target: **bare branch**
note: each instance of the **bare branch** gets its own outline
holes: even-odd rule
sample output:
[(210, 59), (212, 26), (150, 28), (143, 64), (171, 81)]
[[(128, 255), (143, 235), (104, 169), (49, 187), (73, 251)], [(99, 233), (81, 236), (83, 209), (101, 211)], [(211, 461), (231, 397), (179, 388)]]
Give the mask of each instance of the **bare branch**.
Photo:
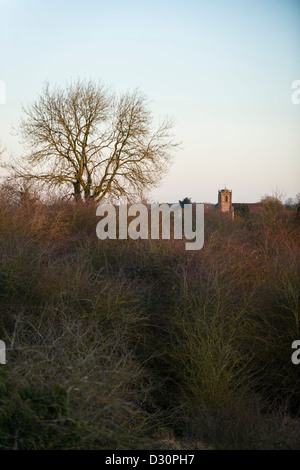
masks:
[(11, 167), (17, 176), (28, 180), (33, 179), (41, 180), (52, 186), (66, 184), (73, 188), (75, 196), (100, 200), (109, 195), (118, 196), (149, 190), (158, 184), (168, 169), (170, 162), (170, 152), (178, 146), (171, 134), (173, 123), (167, 119), (155, 130), (152, 129), (152, 116), (145, 96), (138, 91), (123, 94), (117, 98), (102, 85), (91, 81), (70, 82), (65, 88), (50, 89), (49, 84), (45, 84), (41, 95), (32, 105), (24, 109), (24, 116), (20, 124), (20, 133), (28, 152), (23, 162), (15, 162)]

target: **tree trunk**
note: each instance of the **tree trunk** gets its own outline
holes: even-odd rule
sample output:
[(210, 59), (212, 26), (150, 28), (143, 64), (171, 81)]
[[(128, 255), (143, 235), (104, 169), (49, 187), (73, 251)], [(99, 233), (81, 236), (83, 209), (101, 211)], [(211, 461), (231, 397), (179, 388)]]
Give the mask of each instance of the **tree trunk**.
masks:
[(76, 201), (80, 201), (81, 199), (80, 183), (77, 179), (74, 183), (73, 181), (74, 191), (74, 197)]

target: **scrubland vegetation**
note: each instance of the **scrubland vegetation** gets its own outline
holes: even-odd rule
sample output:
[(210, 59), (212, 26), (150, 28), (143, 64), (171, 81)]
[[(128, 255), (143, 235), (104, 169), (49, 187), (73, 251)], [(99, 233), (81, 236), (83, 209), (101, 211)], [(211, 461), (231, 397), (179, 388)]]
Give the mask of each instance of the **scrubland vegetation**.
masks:
[(98, 240), (95, 231), (97, 222), (95, 204), (54, 200), (42, 203), (27, 192), (21, 196), (3, 185), (0, 200), (0, 338), (6, 342), (8, 364), (0, 367), (0, 449), (251, 449), (300, 449), (300, 367), (291, 363), (292, 341), (300, 339), (299, 308), (299, 217), (267, 201), (261, 214), (230, 220), (212, 209), (205, 214), (205, 242), (202, 251), (186, 252), (184, 241)]

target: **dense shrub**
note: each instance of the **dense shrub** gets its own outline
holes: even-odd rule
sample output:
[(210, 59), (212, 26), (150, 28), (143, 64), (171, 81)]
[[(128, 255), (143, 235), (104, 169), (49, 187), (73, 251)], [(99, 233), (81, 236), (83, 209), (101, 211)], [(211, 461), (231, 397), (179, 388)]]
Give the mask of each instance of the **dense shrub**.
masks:
[[(291, 344), (299, 335), (299, 227), (293, 217), (277, 217), (277, 209), (248, 220), (235, 222), (212, 209), (205, 216), (205, 243), (202, 251), (186, 252), (184, 241), (98, 240), (95, 231), (97, 222), (94, 204), (76, 204), (61, 200), (44, 203), (34, 198), (21, 199), (9, 197), (2, 191), (0, 202), (0, 338), (6, 342), (8, 363), (0, 368), (0, 447), (4, 449), (87, 448), (158, 448), (205, 445), (215, 448), (295, 448), (299, 447), (300, 391), (299, 371), (291, 361)], [(162, 442), (165, 435), (175, 437), (171, 443)]]

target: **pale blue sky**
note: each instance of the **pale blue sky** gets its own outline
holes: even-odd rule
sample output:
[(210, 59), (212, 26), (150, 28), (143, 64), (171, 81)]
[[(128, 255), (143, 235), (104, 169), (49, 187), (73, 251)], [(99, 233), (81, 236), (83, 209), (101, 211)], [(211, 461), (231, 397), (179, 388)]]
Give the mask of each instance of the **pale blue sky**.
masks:
[(0, 105), (0, 138), (10, 151), (20, 153), (21, 149), (11, 131), (21, 115), (21, 104), (27, 104), (37, 97), (44, 81), (62, 84), (71, 78), (100, 78), (105, 83), (118, 90), (139, 88), (149, 97), (155, 118), (168, 114), (175, 117), (177, 124), (174, 130), (177, 138), (183, 142), (182, 148), (176, 155), (170, 173), (153, 193), (153, 200), (175, 201), (189, 195), (195, 201), (217, 202), (217, 190), (226, 183), (233, 191), (233, 200), (237, 202), (253, 202), (276, 188), (292, 198), (299, 191), (300, 105), (291, 104), (292, 82), (300, 78), (300, 0), (219, 0), (151, 1), (53, 0), (0, 0), (0, 79), (6, 82), (7, 99), (5, 105)]

